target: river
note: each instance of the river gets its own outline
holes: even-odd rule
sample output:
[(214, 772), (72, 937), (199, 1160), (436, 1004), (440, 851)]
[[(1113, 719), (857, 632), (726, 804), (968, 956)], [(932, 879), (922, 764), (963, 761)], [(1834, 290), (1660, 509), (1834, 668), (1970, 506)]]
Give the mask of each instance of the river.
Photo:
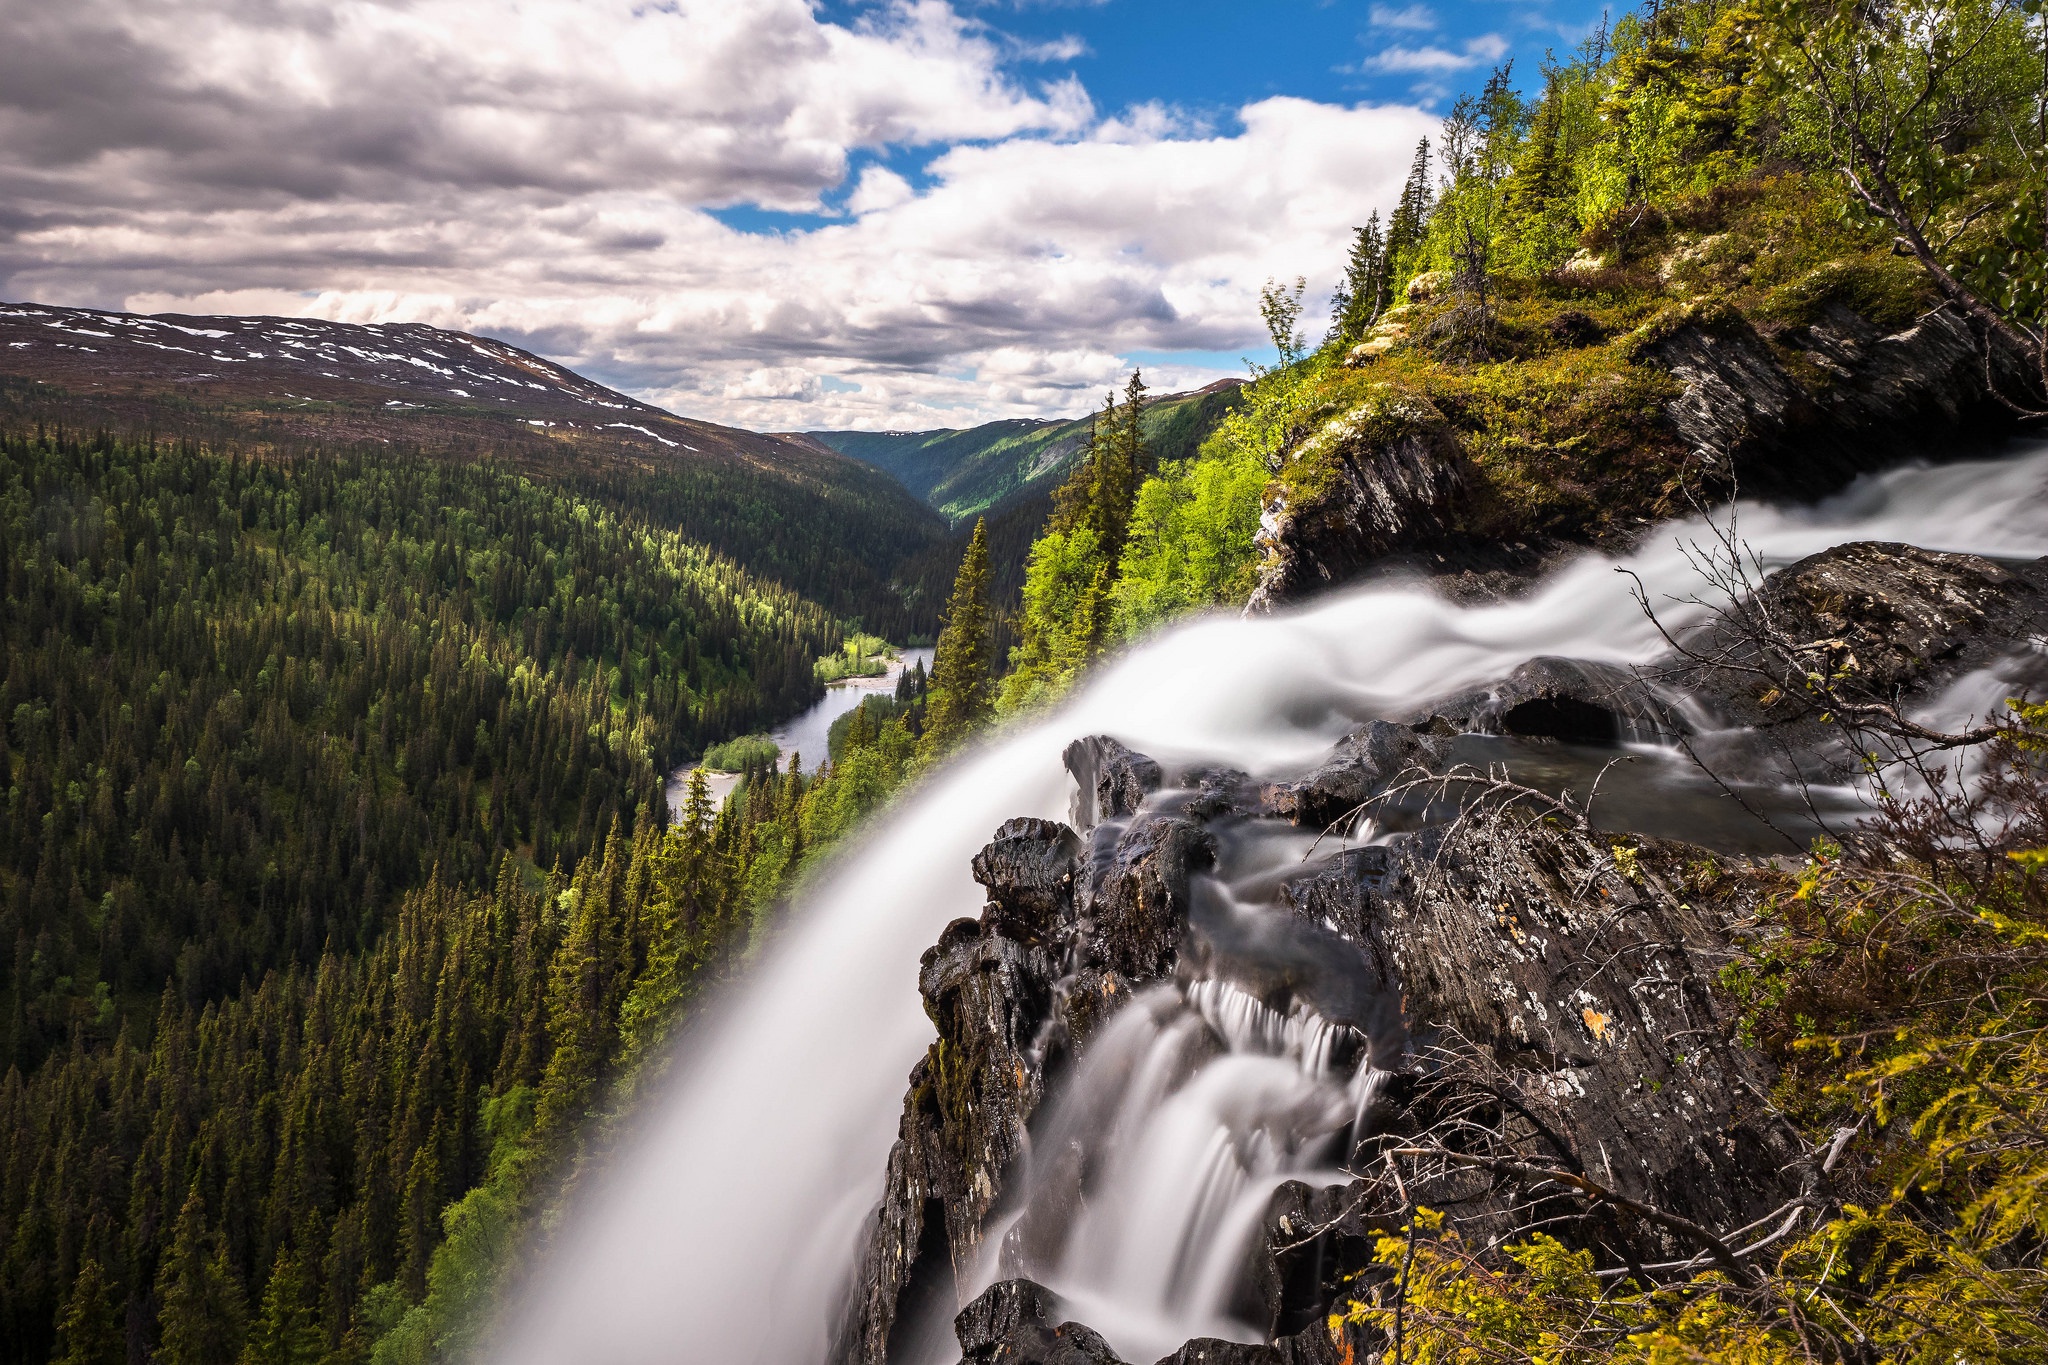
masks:
[[(874, 693), (892, 693), (902, 672), (921, 662), (929, 672), (935, 651), (928, 647), (903, 649), (882, 676), (850, 679), (829, 685), (822, 700), (769, 734), (784, 756), (798, 755), (807, 773), (815, 773), (826, 760), (830, 725)], [(677, 768), (667, 781), (666, 796), (672, 820), (680, 814), (694, 763)], [(740, 775), (707, 770), (707, 781), (714, 803), (720, 807), (738, 784)]]

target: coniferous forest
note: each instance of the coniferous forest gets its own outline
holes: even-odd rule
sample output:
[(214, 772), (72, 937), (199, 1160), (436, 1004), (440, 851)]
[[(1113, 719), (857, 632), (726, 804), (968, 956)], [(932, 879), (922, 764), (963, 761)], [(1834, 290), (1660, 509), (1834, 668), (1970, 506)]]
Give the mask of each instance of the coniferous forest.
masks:
[(0, 954), (4, 954), (7, 1066), (0, 1088), (0, 1337), (7, 1359), (309, 1360), (363, 1354), (424, 1291), (445, 1208), (497, 1169), (500, 1224), (539, 1179), (524, 1150), (557, 1152), (634, 1035), (656, 1033), (697, 972), (748, 940), (751, 870), (771, 893), (801, 842), (749, 834), (800, 795), (798, 778), (767, 784), (718, 823), (701, 797), (692, 823), (664, 835), (663, 779), (670, 766), (714, 740), (769, 724), (817, 695), (814, 659), (839, 648), (841, 620), (681, 536), (503, 468), (356, 452), (266, 460), (197, 446), (27, 427), (5, 434), (0, 543), (6, 803), (0, 822)]

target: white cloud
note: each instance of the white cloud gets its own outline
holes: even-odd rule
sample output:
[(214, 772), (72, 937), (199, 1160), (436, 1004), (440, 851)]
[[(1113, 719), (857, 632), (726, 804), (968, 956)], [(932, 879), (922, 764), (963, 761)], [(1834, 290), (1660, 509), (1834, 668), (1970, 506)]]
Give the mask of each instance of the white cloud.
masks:
[[(1072, 78), (1028, 87), (1009, 75), (1000, 41), (937, 0), (898, 4), (862, 27), (823, 23), (802, 0), (683, 0), (661, 7), (610, 0), (166, 0), (72, 0), (15, 21), (0, 57), (0, 296), (156, 310), (300, 313), (356, 321), (414, 320), (503, 336), (685, 413), (761, 427), (959, 425), (993, 416), (1085, 411), (1137, 352), (1243, 352), (1261, 344), (1256, 291), (1267, 276), (1333, 282), (1352, 226), (1395, 197), (1414, 142), (1436, 121), (1412, 107), (1350, 108), (1282, 97), (1247, 105), (1223, 133), (1151, 104), (1102, 120)], [(839, 215), (808, 229), (750, 235), (712, 216), (725, 205), (807, 210), (842, 183), (855, 153), (928, 147), (921, 191), (888, 167), (867, 165)], [(1193, 365), (1148, 372), (1156, 387), (1204, 382), (1220, 372)]]
[(1369, 57), (1365, 63), (1366, 69), (1383, 73), (1441, 74), (1465, 70), (1499, 61), (1509, 50), (1509, 42), (1499, 34), (1487, 33), (1467, 40), (1455, 51), (1436, 45), (1420, 47), (1389, 47)]
[(1399, 8), (1384, 4), (1374, 4), (1370, 7), (1369, 20), (1372, 27), (1407, 31), (1424, 32), (1433, 31), (1439, 26), (1435, 14), (1426, 4), (1415, 3)]
[(886, 210), (907, 202), (915, 197), (915, 191), (903, 177), (884, 167), (870, 166), (864, 170), (854, 192), (849, 196), (846, 206), (848, 211), (857, 215)]
[(815, 399), (822, 391), (822, 382), (818, 376), (800, 367), (765, 367), (754, 370), (742, 378), (728, 383), (725, 387), (726, 398), (779, 401)]

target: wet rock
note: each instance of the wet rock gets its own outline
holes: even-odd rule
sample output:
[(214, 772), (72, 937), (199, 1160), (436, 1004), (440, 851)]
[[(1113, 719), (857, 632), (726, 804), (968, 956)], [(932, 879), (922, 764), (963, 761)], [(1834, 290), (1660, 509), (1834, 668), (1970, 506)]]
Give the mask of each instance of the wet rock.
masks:
[[(2048, 596), (2036, 582), (2044, 565), (2020, 573), (1976, 556), (1937, 552), (1897, 543), (1859, 542), (1834, 547), (1772, 574), (1762, 585), (1756, 615), (1767, 620), (1788, 640), (1804, 647), (1802, 662), (1840, 677), (1842, 690), (1857, 698), (1886, 702), (1931, 690), (1969, 667), (2022, 647), (2048, 629)], [(1683, 670), (1685, 685), (1705, 691), (1747, 723), (1768, 724), (1795, 709), (1758, 696), (1765, 684), (1740, 670)], [(1686, 645), (1698, 653), (1752, 664), (1758, 655), (1737, 618), (1714, 624)]]
[(1399, 1216), (1376, 1216), (1368, 1210), (1366, 1181), (1316, 1188), (1299, 1181), (1288, 1181), (1275, 1190), (1268, 1207), (1249, 1280), (1264, 1310), (1260, 1318), (1275, 1340), (1324, 1328), (1333, 1306), (1347, 1298), (1365, 1297), (1388, 1273), (1374, 1261), (1378, 1237), (1399, 1231)]
[[(1811, 498), (1830, 492), (1855, 476), (1900, 458), (1989, 438), (2012, 428), (2013, 416), (1990, 395), (1984, 349), (1966, 322), (1948, 305), (1935, 309), (1904, 330), (1888, 333), (1838, 303), (1827, 306), (1811, 324), (1781, 332), (1769, 342), (1738, 317), (1725, 313), (1681, 323), (1637, 348), (1636, 360), (1667, 369), (1682, 389), (1665, 410), (1674, 427), (1695, 454), (1717, 468), (1731, 465), (1745, 490)], [(1994, 356), (1994, 367), (2011, 392), (2019, 392), (2017, 370), (2002, 351)]]
[(1073, 827), (1086, 833), (1102, 821), (1127, 818), (1137, 813), (1147, 797), (1161, 787), (1164, 773), (1157, 762), (1106, 736), (1092, 736), (1072, 742), (1063, 753), (1064, 764), (1077, 783), (1072, 805)]
[(1289, 448), (1282, 476), (1267, 495), (1256, 543), (1262, 557), (1259, 581), (1246, 610), (1259, 612), (1351, 579), (1385, 556), (1424, 549), (1449, 535), (1466, 488), (1463, 457), (1450, 427), (1433, 407), (1420, 399), (1403, 403), (1369, 405), (1333, 416)]
[(1382, 964), (1367, 956), (1363, 948), (1325, 925), (1301, 916), (1268, 915), (1244, 918), (1215, 903), (1214, 886), (1199, 887), (1193, 931), (1181, 954), (1180, 966), (1190, 979), (1224, 979), (1283, 1014), (1295, 1003), (1306, 1005), (1328, 1022), (1353, 1029), (1371, 1041), (1371, 1058), (1382, 1068), (1396, 1063), (1407, 1041), (1398, 988)]
[(1465, 733), (1549, 738), (1580, 743), (1605, 744), (1686, 734), (1690, 728), (1676, 707), (1628, 669), (1600, 662), (1541, 656), (1522, 665), (1500, 681), (1430, 703), (1405, 717), (1411, 724)]
[(1199, 766), (1179, 773), (1174, 791), (1156, 796), (1150, 803), (1155, 810), (1204, 822), (1235, 817), (1273, 813), (1268, 803), (1266, 791), (1247, 774), (1239, 770), (1216, 767)]
[(1314, 773), (1300, 781), (1269, 786), (1262, 792), (1265, 807), (1300, 827), (1323, 829), (1353, 813), (1407, 771), (1435, 771), (1449, 754), (1444, 737), (1402, 724), (1377, 719), (1347, 735)]
[(989, 891), (989, 903), (983, 914), (983, 924), (1000, 925), (1003, 932), (1031, 943), (1046, 943), (1058, 935), (1071, 911), (1074, 880), (1082, 845), (1072, 829), (1063, 824), (1031, 817), (1010, 820), (998, 829), (994, 838), (972, 861), (972, 876)]
[(1124, 1365), (1100, 1336), (1081, 1324), (1064, 1320), (1064, 1307), (1056, 1294), (1027, 1279), (1012, 1279), (996, 1283), (958, 1314), (953, 1323), (963, 1355), (961, 1365)]
[[(1375, 885), (1358, 887), (1355, 929), (1372, 943), (1368, 955), (1404, 989), (1419, 1098), (1394, 1122), (1397, 1129), (1421, 1131), (1448, 1106), (1480, 1104), (1504, 1139), (1535, 1164), (1559, 1164), (1614, 1189), (1714, 1228), (1740, 1226), (1795, 1194), (1802, 1178), (1800, 1137), (1765, 1102), (1770, 1077), (1762, 1060), (1733, 1043), (1734, 1011), (1713, 989), (1714, 976), (1731, 955), (1725, 909), (1695, 909), (1686, 886), (1689, 866), (1712, 866), (1701, 850), (1646, 840), (1618, 840), (1512, 809), (1472, 811), (1457, 828), (1425, 831), (1391, 854)], [(1453, 1171), (1416, 1199), (1454, 1212), (1472, 1246), (1486, 1246), (1543, 1215), (1544, 1202), (1486, 1175)], [(1654, 1227), (1590, 1222), (1583, 1235), (1617, 1252), (1662, 1258), (1694, 1252)], [(1297, 890), (1298, 899), (1340, 909), (1345, 896), (1334, 888)], [(1551, 1211), (1584, 1218), (1585, 1205), (1565, 1199)]]
[(1191, 874), (1215, 865), (1216, 842), (1198, 823), (1175, 816), (1143, 814), (1125, 824), (1100, 827), (1076, 901), (1084, 947), (1084, 960), (1135, 985), (1159, 978), (1171, 970), (1189, 915)]
[(1327, 1328), (1319, 1324), (1293, 1336), (1282, 1338), (1271, 1344), (1249, 1344), (1206, 1338), (1191, 1340), (1156, 1365), (1334, 1365), (1353, 1358), (1350, 1353), (1341, 1351), (1332, 1343)]
[[(1007, 918), (999, 913), (989, 924), (963, 919), (951, 923), (920, 963), (919, 988), (939, 1038), (913, 1071), (896, 1142), (889, 1159), (882, 1201), (871, 1217), (845, 1315), (836, 1336), (832, 1360), (878, 1365), (904, 1344), (903, 1333), (956, 1304), (959, 1276), (969, 1270), (982, 1241), (987, 1216), (1026, 1140), (1026, 1126), (1040, 1099), (1043, 1080), (1036, 1046), (1051, 1013), (1059, 970), (1043, 946), (1005, 931)], [(1073, 836), (1061, 826), (1013, 820), (976, 862), (989, 870), (992, 896), (1000, 889), (1056, 921), (1064, 916), (1057, 895), (1057, 853)], [(1026, 874), (1013, 884), (1003, 872), (1022, 867)]]

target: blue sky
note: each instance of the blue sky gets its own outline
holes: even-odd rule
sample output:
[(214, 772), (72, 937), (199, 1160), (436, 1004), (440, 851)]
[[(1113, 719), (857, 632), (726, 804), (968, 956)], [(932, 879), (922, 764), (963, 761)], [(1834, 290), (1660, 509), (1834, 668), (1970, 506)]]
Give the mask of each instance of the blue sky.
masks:
[(410, 0), (330, 6), (251, 0), (64, 0), (0, 41), (0, 200), (13, 214), (0, 238), (0, 298), (154, 312), (302, 314), (352, 322), (421, 322), (507, 339), (675, 411), (764, 430), (962, 426), (993, 418), (1082, 414), (1141, 363), (1156, 390), (1193, 387), (1236, 372), (1266, 347), (1256, 301), (1266, 280), (1308, 279), (1310, 329), (1318, 329), (1355, 225), (1393, 205), (1417, 138), (1434, 133), (1447, 102), (1506, 58), (1533, 85), (1546, 49), (1568, 54), (1603, 11), (1579, 0), (1435, 4), (1379, 0)]
[[(1261, 0), (1245, 4), (1219, 0), (984, 0), (959, 7), (1006, 46), (1013, 75), (1025, 83), (1075, 76), (1103, 115), (1157, 105), (1186, 128), (1236, 132), (1238, 109), (1271, 96), (1289, 96), (1332, 104), (1407, 103), (1438, 111), (1504, 61), (1513, 61), (1518, 84), (1534, 80), (1547, 53), (1564, 59), (1614, 7), (1580, 0), (1483, 0), (1479, 3), (1388, 3), (1384, 0)], [(857, 158), (846, 184), (823, 196), (827, 207), (842, 204), (861, 165), (880, 163), (922, 188), (933, 147), (901, 146), (870, 150)], [(778, 232), (815, 227), (820, 217), (741, 204), (713, 210), (720, 220), (741, 231)], [(895, 0), (822, 0), (819, 16), (849, 27), (886, 20)]]

